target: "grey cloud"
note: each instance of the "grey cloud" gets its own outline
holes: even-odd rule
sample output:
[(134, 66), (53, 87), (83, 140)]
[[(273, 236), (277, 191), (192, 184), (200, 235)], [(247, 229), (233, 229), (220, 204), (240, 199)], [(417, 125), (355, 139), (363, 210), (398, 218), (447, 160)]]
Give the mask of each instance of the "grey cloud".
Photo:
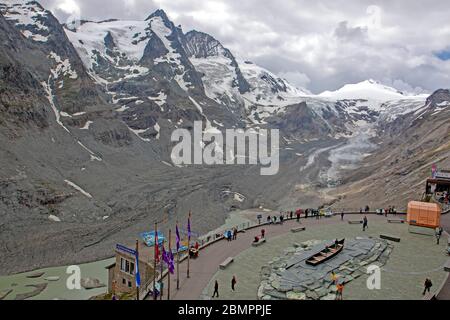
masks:
[(337, 28), (336, 28), (334, 33), (336, 37), (345, 40), (351, 40), (349, 41), (356, 40), (362, 40), (366, 39), (367, 35), (367, 27), (355, 27), (353, 28), (348, 26), (348, 22), (347, 21), (343, 21), (339, 23)]

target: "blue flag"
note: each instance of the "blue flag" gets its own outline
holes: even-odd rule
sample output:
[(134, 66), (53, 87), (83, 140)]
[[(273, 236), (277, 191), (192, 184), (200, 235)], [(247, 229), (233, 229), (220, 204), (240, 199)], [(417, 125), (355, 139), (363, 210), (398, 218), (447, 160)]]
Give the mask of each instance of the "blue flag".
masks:
[(138, 254), (136, 254), (135, 257), (135, 275), (136, 287), (140, 287), (141, 282), (140, 278), (139, 267), (139, 263)]
[(177, 252), (179, 252), (180, 246), (180, 236), (178, 228), (178, 225), (176, 225), (176, 244)]

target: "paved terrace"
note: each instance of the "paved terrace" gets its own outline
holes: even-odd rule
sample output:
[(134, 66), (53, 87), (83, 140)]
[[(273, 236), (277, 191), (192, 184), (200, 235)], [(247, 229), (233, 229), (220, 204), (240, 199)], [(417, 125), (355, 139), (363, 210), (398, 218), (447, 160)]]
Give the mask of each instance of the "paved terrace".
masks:
[[(447, 258), (443, 253), (446, 246), (446, 241), (437, 246), (433, 237), (409, 234), (407, 224), (388, 224), (385, 216), (368, 215), (369, 223), (369, 230), (363, 233), (361, 225), (350, 225), (346, 220), (362, 219), (360, 214), (355, 215), (346, 215), (342, 222), (339, 215), (331, 218), (322, 218), (318, 220), (314, 218), (301, 219), (302, 224), (308, 230), (298, 233), (290, 233), (291, 228), (300, 225), (294, 220), (285, 221), (283, 225), (267, 225), (246, 231), (238, 234), (238, 239), (231, 242), (224, 240), (219, 241), (201, 250), (199, 258), (190, 260), (191, 277), (186, 279), (187, 265), (186, 260), (180, 263), (180, 289), (176, 290), (176, 274), (171, 276), (171, 299), (208, 299), (212, 293), (212, 286), (215, 279), (219, 279), (221, 299), (256, 299), (256, 294), (260, 281), (259, 274), (260, 268), (275, 256), (283, 255), (283, 249), (296, 242), (314, 239), (331, 239), (341, 237), (355, 237), (361, 235), (379, 236), (380, 232), (399, 234), (402, 238), (402, 243), (396, 244), (392, 255), (393, 259), (386, 266), (389, 272), (383, 272), (385, 289), (375, 293), (367, 291), (365, 284), (366, 277), (362, 277), (348, 284), (346, 288), (346, 295), (348, 299), (420, 299), (423, 281), (425, 277), (430, 276), (435, 284), (433, 289), (437, 289), (447, 276), (442, 267)], [(266, 231), (267, 243), (255, 248), (251, 246), (254, 236), (259, 234), (263, 227)], [(234, 257), (235, 261), (225, 270), (219, 270), (219, 264), (229, 257)], [(238, 279), (237, 291), (232, 293), (230, 287), (231, 275), (236, 275)], [(165, 282), (165, 292), (168, 287)]]
[[(450, 300), (450, 275), (447, 279), (447, 280), (439, 294), (437, 295), (438, 300)], [(443, 228), (447, 232), (447, 236), (449, 236), (450, 232), (450, 213), (441, 216), (441, 224)], [(444, 236), (441, 240), (442, 242), (447, 243), (447, 240)]]

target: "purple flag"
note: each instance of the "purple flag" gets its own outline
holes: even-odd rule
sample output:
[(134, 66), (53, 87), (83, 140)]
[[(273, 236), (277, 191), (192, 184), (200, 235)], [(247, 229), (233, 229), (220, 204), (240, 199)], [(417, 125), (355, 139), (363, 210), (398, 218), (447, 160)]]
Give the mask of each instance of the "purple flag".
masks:
[(191, 234), (191, 229), (190, 220), (190, 216), (188, 219), (187, 232), (188, 230), (188, 237), (190, 240)]
[(177, 224), (176, 226), (176, 244), (177, 252), (179, 252), (180, 246), (180, 236)]
[(172, 274), (174, 274), (175, 265), (174, 264), (174, 257), (172, 252), (171, 251), (167, 254), (168, 258), (168, 262), (169, 260), (168, 266), (169, 272)]
[(169, 272), (172, 274), (174, 274), (174, 270), (175, 268), (174, 263), (174, 259), (173, 254), (171, 251), (167, 252), (163, 246), (162, 248), (162, 260), (167, 264)]
[(162, 260), (167, 264), (169, 264), (168, 256), (166, 251), (165, 250), (164, 246), (162, 246)]

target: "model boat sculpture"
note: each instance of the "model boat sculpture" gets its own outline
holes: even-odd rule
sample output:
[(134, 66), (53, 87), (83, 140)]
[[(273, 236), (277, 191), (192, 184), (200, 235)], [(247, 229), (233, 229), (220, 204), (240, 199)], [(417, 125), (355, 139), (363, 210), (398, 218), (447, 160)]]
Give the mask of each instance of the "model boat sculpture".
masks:
[(344, 246), (345, 239), (341, 239), (343, 240), (336, 240), (334, 244), (325, 247), (325, 249), (321, 250), (319, 253), (315, 254), (306, 260), (306, 264), (314, 266), (318, 265), (328, 260), (329, 260), (338, 254), (343, 250)]

